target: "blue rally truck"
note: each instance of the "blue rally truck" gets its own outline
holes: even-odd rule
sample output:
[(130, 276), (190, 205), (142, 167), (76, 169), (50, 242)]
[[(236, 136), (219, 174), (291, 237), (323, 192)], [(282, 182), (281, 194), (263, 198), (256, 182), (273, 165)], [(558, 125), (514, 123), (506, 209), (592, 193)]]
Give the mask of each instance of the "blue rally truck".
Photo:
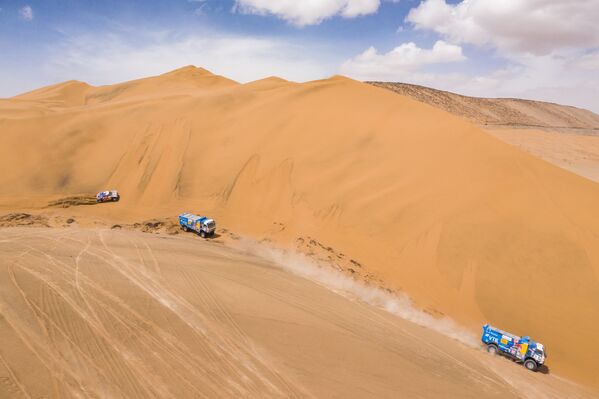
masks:
[(190, 213), (184, 213), (179, 216), (179, 221), (181, 228), (185, 231), (193, 231), (200, 235), (203, 238), (214, 235), (216, 229), (216, 225), (214, 220), (206, 217), (200, 216), (195, 215)]
[(486, 346), (487, 352), (494, 354), (502, 354), (522, 363), (528, 370), (535, 371), (544, 363), (547, 356), (543, 345), (532, 340), (527, 336), (520, 337), (506, 332), (486, 324), (483, 327), (482, 341)]

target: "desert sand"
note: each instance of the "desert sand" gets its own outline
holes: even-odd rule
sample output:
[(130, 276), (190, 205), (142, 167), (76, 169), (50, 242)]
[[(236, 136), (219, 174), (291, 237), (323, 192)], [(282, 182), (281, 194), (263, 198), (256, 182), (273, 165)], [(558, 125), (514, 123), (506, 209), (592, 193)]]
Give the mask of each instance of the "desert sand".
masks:
[(385, 397), (504, 398), (561, 398), (566, 392), (570, 398), (590, 398), (592, 393), (547, 374), (531, 373), (505, 359), (495, 358), (361, 302), (350, 300), (308, 280), (292, 275), (275, 263), (241, 251), (190, 237), (174, 237), (105, 229), (68, 229), (11, 228), (0, 230), (2, 294), (0, 328), (2, 347), (0, 354), (0, 397), (29, 398), (112, 397), (142, 398), (157, 397), (294, 397), (381, 398)]
[(368, 82), (376, 86), (385, 88), (467, 119), (501, 140), (548, 162), (599, 183), (599, 116), (585, 109), (538, 101), (507, 98), (481, 98), (465, 96), (421, 86), (402, 83), (376, 82)]
[(488, 129), (487, 131), (494, 136), (527, 152), (562, 168), (599, 183), (599, 135), (567, 133), (552, 130), (522, 129)]
[[(339, 76), (300, 84), (272, 78), (242, 85), (197, 67), (187, 67), (159, 76), (100, 88), (72, 81), (0, 101), (0, 208), (3, 213), (25, 212), (73, 217), (83, 226), (130, 224), (153, 218), (174, 224), (177, 213), (189, 211), (212, 215), (222, 229), (305, 253), (316, 259), (326, 261), (345, 274), (395, 292), (409, 294), (417, 307), (437, 317), (448, 316), (478, 335), (482, 323), (489, 322), (516, 333), (530, 335), (548, 346), (550, 374), (596, 387), (597, 346), (589, 345), (599, 334), (599, 185), (548, 163), (496, 139), (468, 120), (396, 93)], [(66, 208), (46, 207), (55, 200), (115, 188), (121, 191), (120, 203)]]

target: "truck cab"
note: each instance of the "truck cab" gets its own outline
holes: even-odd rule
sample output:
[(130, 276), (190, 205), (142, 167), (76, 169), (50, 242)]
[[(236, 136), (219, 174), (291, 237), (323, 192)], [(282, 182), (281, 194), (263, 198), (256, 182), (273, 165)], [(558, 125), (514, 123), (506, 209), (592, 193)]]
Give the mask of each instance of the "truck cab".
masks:
[(528, 369), (535, 372), (545, 362), (547, 355), (543, 344), (533, 341), (527, 336), (521, 337), (504, 331), (486, 324), (483, 327), (483, 333), (481, 339), (486, 346), (488, 352), (495, 354), (501, 354), (520, 362)]
[(179, 216), (179, 223), (181, 227), (184, 231), (194, 231), (202, 237), (206, 237), (213, 236), (215, 232), (216, 228), (216, 224), (214, 220), (210, 218), (204, 216), (200, 216), (189, 213), (184, 213)]

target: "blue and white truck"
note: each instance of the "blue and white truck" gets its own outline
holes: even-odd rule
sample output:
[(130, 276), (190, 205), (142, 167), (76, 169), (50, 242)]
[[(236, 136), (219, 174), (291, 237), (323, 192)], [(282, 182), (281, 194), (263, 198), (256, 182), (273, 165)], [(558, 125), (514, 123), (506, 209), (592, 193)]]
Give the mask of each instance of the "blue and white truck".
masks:
[(520, 337), (491, 326), (486, 323), (483, 327), (482, 341), (486, 346), (487, 352), (494, 354), (502, 354), (522, 363), (528, 370), (535, 371), (545, 362), (547, 356), (543, 345), (532, 340), (527, 336)]
[(108, 191), (103, 191), (98, 193), (96, 196), (96, 202), (98, 203), (112, 201), (119, 201), (120, 199), (120, 195), (117, 190), (106, 190)]
[(184, 213), (179, 216), (179, 221), (181, 228), (185, 231), (193, 231), (200, 235), (203, 238), (214, 235), (216, 229), (216, 225), (214, 220), (207, 217), (195, 215), (190, 213)]

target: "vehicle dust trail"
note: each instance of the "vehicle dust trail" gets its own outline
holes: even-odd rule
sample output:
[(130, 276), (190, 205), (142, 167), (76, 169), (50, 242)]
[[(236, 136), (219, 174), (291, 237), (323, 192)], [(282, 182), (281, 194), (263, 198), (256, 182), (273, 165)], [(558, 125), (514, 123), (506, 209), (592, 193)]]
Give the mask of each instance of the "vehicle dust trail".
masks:
[[(423, 327), (436, 331), (450, 338), (454, 339), (471, 348), (481, 348), (480, 341), (469, 331), (461, 327), (448, 317), (436, 318), (415, 307), (407, 295), (403, 294), (390, 294), (377, 287), (368, 286), (361, 282), (353, 279), (325, 266), (317, 265), (314, 261), (304, 254), (272, 247), (243, 237), (241, 240), (237, 241), (235, 247), (272, 261), (278, 266), (287, 271), (317, 283), (334, 292), (350, 299), (360, 301), (384, 310), (394, 315)], [(497, 382), (474, 368), (469, 366), (442, 349), (405, 330), (404, 332), (423, 345), (432, 347), (449, 358), (456, 363), (481, 379), (496, 384)]]
[(275, 248), (252, 240), (248, 238), (244, 238), (234, 243), (235, 247), (264, 258), (268, 259), (285, 270), (302, 277), (318, 283), (331, 290), (346, 297), (359, 300), (384, 310), (390, 313), (421, 326), (434, 330), (458, 341), (472, 348), (477, 348), (481, 346), (478, 338), (469, 331), (461, 327), (448, 317), (436, 318), (415, 307), (409, 297), (404, 294), (393, 295), (377, 287), (369, 286), (342, 274), (330, 268), (316, 264), (306, 255), (296, 252)]
[[(243, 238), (235, 243), (235, 247), (269, 260), (285, 270), (302, 277), (315, 282), (343, 296), (366, 303), (421, 326), (431, 329), (456, 340), (474, 349), (481, 348), (480, 340), (469, 331), (459, 326), (452, 320), (448, 318), (438, 319), (414, 307), (410, 299), (405, 295), (392, 295), (376, 287), (367, 286), (330, 268), (316, 264), (307, 256), (300, 253), (275, 248), (246, 238)], [(496, 372), (497, 376), (526, 399), (562, 399), (564, 386), (568, 387), (573, 398), (585, 398), (594, 397), (592, 393), (573, 383), (553, 376), (549, 381), (534, 381), (534, 375), (530, 376), (528, 372), (523, 373), (513, 362), (506, 361), (507, 367), (502, 368), (502, 372)], [(479, 371), (463, 363), (439, 347), (435, 348), (474, 374), (479, 374)], [(499, 382), (481, 373), (480, 378), (495, 384)], [(487, 353), (482, 353), (481, 362), (488, 363)], [(418, 337), (413, 337), (426, 345), (431, 345)], [(488, 369), (493, 370), (496, 364), (489, 364)], [(492, 359), (496, 361), (507, 359)]]
[[(416, 308), (407, 295), (394, 295), (376, 287), (368, 286), (324, 265), (317, 264), (307, 256), (301, 253), (277, 248), (244, 237), (233, 243), (235, 248), (267, 259), (282, 269), (314, 282), (342, 296), (368, 304), (423, 327), (433, 330), (458, 341), (473, 349), (481, 349), (480, 340), (469, 331), (461, 327), (449, 318), (436, 318)], [(487, 383), (498, 384), (507, 384), (520, 396), (525, 399), (563, 399), (564, 390), (568, 391), (568, 399), (599, 398), (582, 386), (557, 376), (546, 377), (539, 372), (531, 373), (508, 359), (500, 357), (491, 358), (486, 352), (481, 351), (476, 355), (484, 369), (492, 371), (500, 380), (495, 379), (464, 363), (442, 348), (404, 330), (403, 332), (426, 346), (430, 346)], [(373, 313), (373, 317), (381, 316)]]

